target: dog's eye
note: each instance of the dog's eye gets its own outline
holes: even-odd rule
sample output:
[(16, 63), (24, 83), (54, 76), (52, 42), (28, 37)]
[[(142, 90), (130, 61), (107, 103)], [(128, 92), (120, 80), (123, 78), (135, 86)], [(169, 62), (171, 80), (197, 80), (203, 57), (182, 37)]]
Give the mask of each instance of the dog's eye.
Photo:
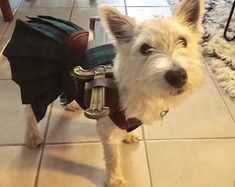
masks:
[(185, 47), (187, 47), (187, 40), (185, 38), (181, 37), (178, 39), (178, 43)]
[(145, 43), (140, 47), (140, 52), (144, 55), (148, 55), (152, 52), (150, 50), (152, 47), (151, 46)]

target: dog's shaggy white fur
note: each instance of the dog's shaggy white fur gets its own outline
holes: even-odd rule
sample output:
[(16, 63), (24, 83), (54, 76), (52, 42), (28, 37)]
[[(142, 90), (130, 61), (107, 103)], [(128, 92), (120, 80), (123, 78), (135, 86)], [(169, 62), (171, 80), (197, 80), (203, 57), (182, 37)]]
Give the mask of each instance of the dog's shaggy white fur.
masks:
[[(120, 106), (124, 111), (127, 118), (137, 118), (146, 124), (150, 124), (160, 118), (161, 111), (166, 107), (171, 107), (181, 101), (193, 92), (202, 83), (202, 67), (199, 43), (202, 30), (201, 23), (203, 12), (203, 0), (183, 0), (179, 6), (174, 10), (172, 18), (155, 18), (139, 23), (133, 18), (122, 14), (116, 9), (107, 5), (102, 5), (99, 9), (102, 22), (106, 30), (113, 39), (117, 50), (117, 55), (115, 59), (115, 77), (119, 89), (120, 97)], [(138, 142), (138, 137), (135, 136), (117, 128), (109, 117), (106, 117), (98, 120), (97, 125), (97, 131), (100, 136), (104, 149), (107, 177), (107, 187), (122, 187), (126, 186), (120, 166), (120, 155), (119, 151), (120, 137), (125, 138), (125, 143), (131, 143)], [(34, 147), (38, 146), (42, 141), (31, 106), (26, 106), (28, 126), (27, 135), (27, 144)]]

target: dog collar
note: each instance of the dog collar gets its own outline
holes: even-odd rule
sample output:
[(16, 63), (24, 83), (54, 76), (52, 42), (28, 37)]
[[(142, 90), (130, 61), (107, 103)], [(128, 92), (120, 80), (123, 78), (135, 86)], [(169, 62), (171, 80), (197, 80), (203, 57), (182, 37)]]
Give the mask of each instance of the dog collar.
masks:
[(165, 109), (164, 107), (160, 113), (160, 117), (163, 118), (168, 114), (169, 110), (168, 106), (167, 108), (166, 106)]

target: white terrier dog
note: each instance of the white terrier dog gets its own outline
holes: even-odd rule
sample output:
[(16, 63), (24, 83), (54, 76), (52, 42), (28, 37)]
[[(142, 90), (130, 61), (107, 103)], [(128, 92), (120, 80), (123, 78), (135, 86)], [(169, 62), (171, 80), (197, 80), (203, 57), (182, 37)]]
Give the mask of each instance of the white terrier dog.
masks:
[[(173, 16), (169, 18), (161, 18), (157, 17), (138, 23), (135, 19), (120, 13), (117, 9), (107, 5), (100, 6), (99, 10), (102, 22), (107, 32), (113, 39), (117, 50), (117, 54), (114, 65), (114, 73), (117, 84), (120, 97), (120, 107), (125, 113), (126, 119), (133, 118), (137, 118), (145, 124), (151, 124), (156, 120), (160, 119), (161, 113), (166, 107), (170, 108), (188, 96), (201, 84), (203, 75), (199, 42), (201, 38), (202, 30), (203, 0), (183, 0), (179, 6), (173, 11)], [(126, 186), (120, 166), (120, 155), (119, 151), (120, 139), (125, 132), (117, 127), (109, 117), (105, 117), (98, 120), (97, 125), (97, 131), (100, 136), (104, 149), (107, 177), (107, 187), (122, 187)], [(27, 144), (35, 146), (39, 144), (42, 140), (38, 130), (34, 114), (30, 105), (27, 106), (28, 119)], [(139, 142), (136, 136), (129, 134), (126, 139), (126, 143)]]

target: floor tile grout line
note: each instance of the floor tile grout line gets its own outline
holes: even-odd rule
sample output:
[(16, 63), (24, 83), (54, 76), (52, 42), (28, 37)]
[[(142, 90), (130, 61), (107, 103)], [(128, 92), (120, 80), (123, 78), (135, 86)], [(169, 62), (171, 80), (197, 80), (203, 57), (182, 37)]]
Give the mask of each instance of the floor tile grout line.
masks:
[(146, 5), (140, 6), (133, 6), (135, 5), (130, 6), (126, 5), (126, 8), (167, 8), (171, 7), (166, 5), (164, 6), (150, 6)]
[(226, 109), (229, 114), (231, 119), (232, 119), (232, 120), (235, 125), (235, 118), (233, 118), (232, 114), (229, 109), (226, 103), (221, 90), (219, 85), (216, 80), (216, 79), (213, 74), (213, 72), (209, 65), (209, 64), (206, 63), (205, 58), (204, 59), (204, 63), (211, 79), (218, 92), (218, 93), (222, 100), (224, 105), (225, 105)]
[[(94, 6), (84, 5), (77, 7), (73, 5), (75, 5), (75, 1), (74, 1), (72, 6), (56, 6), (58, 7), (54, 6), (50, 7), (47, 6), (43, 7), (45, 6), (37, 7), (31, 7), (32, 10), (39, 9), (49, 9), (53, 8), (58, 9), (68, 9), (73, 8), (77, 9), (78, 7), (78, 9), (83, 8), (96, 8), (99, 6)], [(113, 5), (111, 6), (117, 7), (138, 8), (138, 7), (141, 8), (152, 8), (156, 7), (160, 8), (171, 7), (168, 5), (152, 5), (154, 6), (146, 5), (126, 5), (126, 3), (122, 5)], [(29, 8), (25, 7), (19, 7), (21, 6), (17, 7), (15, 11), (14, 10), (15, 14), (19, 9), (20, 11), (29, 10)]]
[[(103, 143), (100, 141), (88, 141), (86, 142), (71, 142), (67, 143), (69, 142), (66, 142), (62, 143), (64, 142), (56, 143), (47, 143), (44, 145), (49, 146), (54, 146), (59, 145), (57, 146), (62, 145), (75, 145), (90, 144), (98, 144), (96, 143), (101, 144)], [(144, 140), (140, 140), (140, 142), (144, 142)], [(121, 141), (120, 144), (123, 144)]]
[(70, 14), (69, 19), (70, 22), (72, 17), (73, 11), (75, 7), (74, 8), (75, 2), (77, 0), (73, 0), (73, 4), (72, 5)]
[(203, 138), (162, 138), (156, 139), (158, 138), (154, 139), (156, 138), (152, 139), (146, 139), (146, 141), (193, 141), (197, 140), (201, 141), (206, 140), (235, 140), (235, 137), (231, 137), (233, 136), (229, 137), (211, 137), (205, 138), (207, 137)]
[(23, 143), (11, 143), (13, 144), (9, 143), (5, 143), (7, 144), (0, 144), (0, 147), (8, 147), (12, 146), (13, 148), (13, 146), (18, 147), (23, 147), (26, 145)]
[[(95, 143), (101, 143), (101, 142), (97, 140), (98, 141), (88, 141), (72, 142), (54, 142), (44, 143), (45, 146), (56, 145), (76, 145), (83, 144), (87, 144), (92, 143), (90, 144)], [(8, 147), (12, 146), (12, 147), (14, 146), (19, 147), (23, 147), (26, 145), (23, 143), (7, 143), (5, 144), (0, 144), (0, 147)], [(142, 139), (141, 141), (143, 141)]]
[(12, 79), (0, 78), (0, 81), (11, 81)]
[(48, 131), (49, 127), (49, 125), (52, 113), (53, 103), (50, 106), (50, 108), (48, 116), (45, 130), (44, 135), (44, 141), (41, 148), (41, 152), (39, 160), (37, 169), (36, 174), (35, 180), (34, 187), (37, 187), (38, 185), (38, 183), (40, 172), (41, 167), (44, 153), (45, 147), (46, 144), (45, 144)]
[[(235, 137), (209, 137), (207, 138), (158, 138), (160, 139), (156, 138), (144, 139), (140, 140), (140, 142), (144, 142), (144, 141), (148, 142), (159, 141), (193, 141), (197, 140), (201, 141), (206, 140), (235, 140)], [(44, 143), (45, 146), (60, 145), (74, 145), (85, 144), (89, 144), (102, 143), (98, 140), (93, 140), (95, 141), (84, 141), (66, 142), (52, 142)], [(26, 145), (23, 143), (8, 143), (4, 144), (0, 144), (0, 147), (17, 146), (21, 147), (20, 146), (24, 147)]]
[(51, 142), (45, 143), (46, 146), (57, 145), (73, 145), (86, 144), (90, 144), (101, 143), (101, 141), (97, 141), (99, 140), (95, 141), (87, 141), (73, 142)]
[(19, 10), (22, 4), (23, 4), (24, 0), (20, 0), (22, 1), (19, 3), (19, 5), (15, 10), (13, 14), (15, 15), (15, 14), (18, 10), (18, 8)]
[[(38, 10), (43, 9), (52, 9), (50, 8), (57, 9), (71, 9), (71, 8), (75, 9), (79, 9), (82, 8), (80, 9), (91, 8), (96, 9), (99, 7), (97, 6), (81, 6), (77, 7), (72, 5), (73, 6), (59, 7), (32, 7), (31, 9), (33, 10), (40, 9)], [(114, 4), (114, 7), (124, 7), (124, 5), (117, 5), (115, 6)], [(27, 10), (29, 9), (27, 8), (21, 8), (20, 10), (22, 11)]]
[[(99, 6), (103, 4), (99, 4), (95, 6), (82, 6), (76, 7), (77, 6), (73, 7), (77, 9), (84, 8), (93, 8), (98, 9)], [(111, 5), (114, 7), (125, 7), (125, 4), (121, 5)]]
[(147, 163), (148, 169), (149, 174), (150, 186), (153, 187), (152, 177), (150, 167), (150, 162), (148, 154), (147, 143), (145, 135), (145, 131), (143, 127), (142, 128), (143, 139), (144, 143), (145, 153)]
[(123, 0), (124, 2), (125, 14), (128, 15), (126, 3), (126, 0)]
[(218, 84), (214, 76), (212, 71), (207, 63), (205, 62), (206, 63), (206, 67), (210, 75), (209, 76), (211, 77), (212, 81), (214, 84), (223, 102), (225, 106), (228, 113), (229, 113), (230, 117), (232, 120), (235, 126), (235, 120), (232, 114), (229, 109), (229, 108), (226, 103), (221, 90), (220, 89)]
[[(71, 142), (54, 142), (44, 143), (44, 146), (54, 146), (59, 145), (57, 146), (62, 145), (74, 145), (89, 144), (95, 144), (100, 143), (102, 142), (98, 140), (96, 141), (87, 141)], [(20, 146), (24, 147), (26, 145), (23, 143), (15, 143), (11, 144), (1, 144), (0, 147), (4, 147), (13, 146), (22, 147)], [(144, 140), (140, 140), (140, 142), (144, 142)], [(122, 142), (121, 143), (122, 145)]]

